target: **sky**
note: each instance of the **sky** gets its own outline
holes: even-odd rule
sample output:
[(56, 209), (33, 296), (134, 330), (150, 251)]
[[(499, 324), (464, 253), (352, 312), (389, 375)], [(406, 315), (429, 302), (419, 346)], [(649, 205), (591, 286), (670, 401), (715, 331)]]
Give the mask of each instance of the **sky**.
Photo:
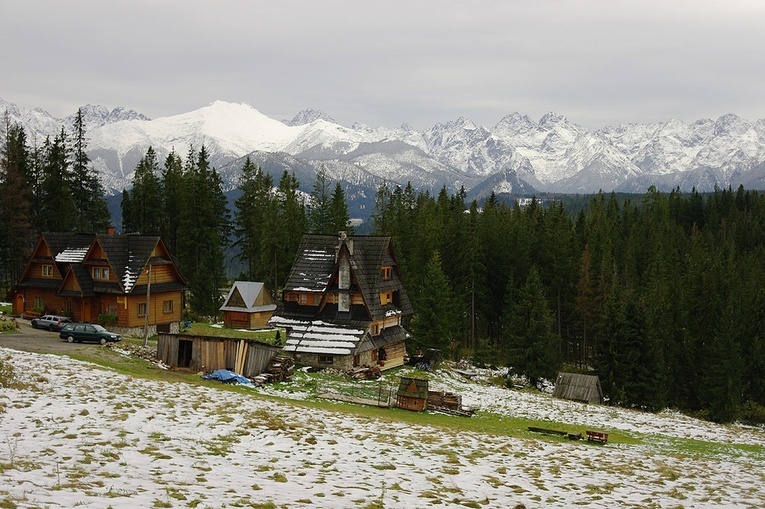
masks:
[(463, 117), (490, 128), (509, 113), (518, 112), (536, 120), (551, 110), (591, 129), (627, 123), (678, 120), (687, 122), (734, 113), (752, 122), (765, 117), (765, 2), (758, 0), (581, 0), (365, 1), (134, 0), (116, 3), (93, 0), (4, 0), (0, 14), (0, 98), (24, 108), (41, 108), (61, 119), (87, 104), (133, 109), (151, 118), (177, 115), (209, 105), (216, 100), (245, 103), (274, 119), (289, 119), (305, 108), (321, 110), (346, 127), (358, 122), (373, 127), (397, 127), (406, 123), (419, 130)]

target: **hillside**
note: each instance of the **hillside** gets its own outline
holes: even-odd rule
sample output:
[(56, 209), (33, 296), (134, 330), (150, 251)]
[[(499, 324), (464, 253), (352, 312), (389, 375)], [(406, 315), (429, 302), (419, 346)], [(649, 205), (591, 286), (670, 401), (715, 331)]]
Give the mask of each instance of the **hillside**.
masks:
[[(762, 507), (765, 497), (758, 487), (765, 472), (765, 430), (737, 426), (720, 426), (669, 413), (656, 415), (552, 400), (548, 395), (490, 387), (480, 381), (468, 382), (444, 373), (433, 375), (439, 385), (458, 391), (480, 408), (475, 418), (464, 418), (361, 407), (261, 397), (251, 390), (206, 383), (166, 382), (144, 379), (63, 357), (0, 349), (0, 358), (16, 372), (20, 386), (3, 389), (0, 399), (0, 427), (3, 437), (0, 501), (5, 507), (277, 507), (547, 507)], [(543, 437), (522, 431), (526, 423), (549, 421), (578, 430), (591, 425), (611, 432), (614, 439), (605, 446)], [(299, 376), (292, 386), (281, 386), (279, 394), (306, 398)]]

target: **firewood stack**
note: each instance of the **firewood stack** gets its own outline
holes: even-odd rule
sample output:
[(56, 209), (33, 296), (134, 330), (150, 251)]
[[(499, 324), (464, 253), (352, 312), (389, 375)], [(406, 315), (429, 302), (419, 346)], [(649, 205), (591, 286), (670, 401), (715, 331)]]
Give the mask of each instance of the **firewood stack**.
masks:
[(292, 358), (285, 356), (274, 356), (264, 372), (252, 378), (252, 381), (257, 385), (261, 386), (267, 383), (288, 380), (293, 375), (295, 363)]
[(381, 375), (381, 369), (377, 366), (366, 366), (362, 367), (358, 367), (348, 371), (348, 375), (352, 378), (357, 380), (378, 379)]

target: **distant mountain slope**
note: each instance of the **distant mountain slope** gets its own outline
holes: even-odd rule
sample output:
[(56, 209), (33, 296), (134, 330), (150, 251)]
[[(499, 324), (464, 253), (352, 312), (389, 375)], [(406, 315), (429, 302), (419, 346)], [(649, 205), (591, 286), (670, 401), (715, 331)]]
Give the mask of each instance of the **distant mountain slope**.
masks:
[[(537, 122), (519, 113), (509, 113), (491, 128), (477, 125), (465, 117), (439, 124), (419, 133), (406, 124), (397, 129), (371, 128), (363, 125), (341, 126), (322, 111), (304, 110), (288, 121), (273, 120), (249, 105), (219, 101), (185, 114), (153, 119), (122, 107), (110, 111), (100, 106), (84, 106), (90, 156), (108, 188), (116, 192), (131, 185), (133, 170), (151, 145), (162, 161), (171, 150), (183, 157), (205, 145), (213, 165), (220, 171), (228, 190), (236, 187), (241, 166), (247, 154), (274, 175), (276, 183), (283, 170), (295, 171), (303, 189), (309, 191), (320, 166), (326, 167), (329, 177), (342, 183), (357, 197), (372, 197), (381, 182), (405, 185), (410, 181), (417, 189), (436, 191), (444, 186), (452, 192), (463, 187), (479, 200), (493, 192), (520, 196), (544, 191), (582, 193), (616, 190), (643, 193), (651, 184), (662, 190), (695, 188), (700, 191), (742, 184), (750, 188), (765, 188), (765, 118), (752, 123), (730, 113), (715, 120), (704, 119), (688, 124), (675, 119), (653, 124), (625, 124), (593, 131), (573, 123), (560, 114), (548, 113)], [(11, 121), (24, 125), (30, 142), (39, 145), (48, 136), (72, 125), (73, 116), (58, 120), (41, 110), (25, 110), (0, 99), (0, 110), (7, 111)]]

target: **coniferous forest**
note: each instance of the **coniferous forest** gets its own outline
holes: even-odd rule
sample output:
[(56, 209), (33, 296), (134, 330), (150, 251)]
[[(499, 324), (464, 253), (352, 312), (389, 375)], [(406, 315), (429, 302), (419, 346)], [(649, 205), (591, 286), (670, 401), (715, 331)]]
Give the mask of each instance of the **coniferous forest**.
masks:
[[(416, 312), (405, 325), (413, 334), (409, 349), (438, 348), (450, 359), (470, 357), (478, 364), (507, 366), (533, 383), (554, 379), (560, 369), (597, 374), (611, 403), (651, 410), (675, 407), (717, 421), (765, 421), (765, 195), (757, 191), (722, 189), (710, 194), (648, 191), (644, 196), (596, 195), (517, 205), (492, 196), (482, 203), (466, 203), (465, 192), (432, 194), (385, 183), (379, 187), (369, 232), (392, 237), (404, 282)], [(264, 281), (275, 291), (284, 283), (303, 232), (333, 233), (352, 229), (342, 185), (330, 182), (322, 168), (306, 202), (298, 190), (300, 183), (286, 170), (277, 183), (248, 159), (242, 169), (239, 198), (229, 208), (218, 171), (211, 167), (204, 146), (182, 158), (173, 152), (161, 163), (151, 148), (136, 167), (133, 188), (122, 192), (122, 231), (161, 235), (176, 259), (191, 290), (189, 302), (193, 314), (215, 315), (220, 305), (220, 288), (226, 284), (226, 259), (233, 253), (246, 268), (239, 278)], [(82, 126), (31, 149), (20, 126), (6, 125), (0, 169), (0, 265), (3, 289), (9, 289), (23, 269), (37, 235), (43, 231), (101, 231), (108, 220), (103, 214), (103, 191), (88, 164)]]

